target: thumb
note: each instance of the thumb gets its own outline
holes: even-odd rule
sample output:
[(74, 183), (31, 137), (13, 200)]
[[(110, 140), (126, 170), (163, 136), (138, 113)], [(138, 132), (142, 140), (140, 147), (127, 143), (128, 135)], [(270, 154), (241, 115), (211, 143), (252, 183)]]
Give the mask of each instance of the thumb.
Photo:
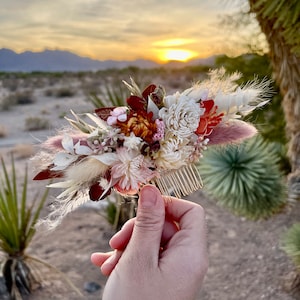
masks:
[(127, 247), (129, 253), (134, 253), (138, 254), (137, 256), (144, 260), (149, 258), (158, 260), (158, 256), (160, 248), (160, 244), (165, 220), (165, 206), (164, 201), (158, 189), (154, 186), (150, 185), (147, 185), (142, 188), (139, 199), (137, 213), (132, 235), (132, 236)]

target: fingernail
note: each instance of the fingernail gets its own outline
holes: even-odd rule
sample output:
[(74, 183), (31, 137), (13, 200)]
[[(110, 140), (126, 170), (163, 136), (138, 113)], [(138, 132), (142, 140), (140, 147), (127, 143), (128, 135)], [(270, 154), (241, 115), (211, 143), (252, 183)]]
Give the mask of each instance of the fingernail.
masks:
[(157, 192), (155, 188), (149, 185), (142, 188), (141, 193), (140, 200), (140, 205), (144, 208), (150, 208), (155, 206), (157, 202)]

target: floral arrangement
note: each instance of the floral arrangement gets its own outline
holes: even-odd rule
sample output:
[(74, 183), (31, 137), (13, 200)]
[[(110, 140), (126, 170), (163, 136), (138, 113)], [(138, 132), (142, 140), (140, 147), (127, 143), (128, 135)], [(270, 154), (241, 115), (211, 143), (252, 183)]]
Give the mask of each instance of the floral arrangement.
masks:
[(124, 82), (131, 94), (127, 100), (127, 106), (98, 108), (94, 112), (85, 114), (90, 122), (85, 121), (73, 112), (74, 119), (67, 119), (71, 125), (47, 140), (41, 146), (41, 150), (33, 159), (38, 165), (40, 170), (34, 179), (39, 180), (54, 178), (63, 178), (63, 181), (50, 184), (51, 188), (63, 188), (63, 192), (57, 197), (59, 205), (50, 217), (62, 219), (67, 213), (88, 200), (98, 201), (105, 198), (114, 190), (123, 195), (137, 194), (142, 185), (149, 183), (155, 184), (163, 194), (173, 194), (178, 197), (187, 195), (203, 187), (197, 164), (208, 145), (238, 142), (254, 135), (256, 131), (254, 126), (241, 120), (239, 118), (269, 101), (263, 99), (268, 83), (251, 82), (240, 88), (235, 82), (241, 75), (237, 73), (226, 76), (224, 69), (210, 71), (208, 80), (196, 83), (189, 89), (167, 96), (163, 87), (151, 84), (143, 92), (131, 78), (130, 83)]

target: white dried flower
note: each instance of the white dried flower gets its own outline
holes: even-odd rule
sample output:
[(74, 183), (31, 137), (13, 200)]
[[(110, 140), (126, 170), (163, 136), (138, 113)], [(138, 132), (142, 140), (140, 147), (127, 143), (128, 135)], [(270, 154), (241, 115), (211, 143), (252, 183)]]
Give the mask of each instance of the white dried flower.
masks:
[(166, 130), (173, 132), (173, 134), (181, 138), (186, 138), (192, 135), (194, 131), (198, 128), (200, 117), (205, 111), (201, 108), (200, 109), (200, 104), (193, 99), (184, 95), (177, 93), (172, 96), (166, 97), (165, 102), (166, 106), (160, 109), (159, 114), (160, 118), (164, 120)]
[[(189, 158), (194, 150), (193, 146), (188, 145), (189, 140), (180, 138), (175, 136), (167, 139), (161, 143), (159, 151), (156, 153), (155, 160), (157, 167), (164, 170), (177, 169), (184, 165), (186, 165), (189, 160)], [(167, 135), (171, 136), (168, 132)]]
[(139, 137), (136, 137), (134, 133), (132, 131), (129, 136), (125, 136), (124, 139), (124, 147), (125, 147), (132, 150), (139, 150), (141, 144), (143, 140)]

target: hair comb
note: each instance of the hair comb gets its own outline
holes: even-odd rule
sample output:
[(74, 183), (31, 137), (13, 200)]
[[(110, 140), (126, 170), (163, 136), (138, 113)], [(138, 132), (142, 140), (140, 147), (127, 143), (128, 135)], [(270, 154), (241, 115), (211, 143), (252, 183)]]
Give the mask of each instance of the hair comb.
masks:
[(240, 88), (235, 82), (242, 76), (238, 73), (226, 76), (224, 69), (210, 71), (208, 79), (197, 83), (182, 92), (167, 95), (163, 87), (151, 83), (143, 92), (131, 78), (130, 83), (124, 82), (131, 94), (128, 98), (126, 106), (97, 108), (94, 113), (87, 113), (90, 122), (85, 121), (72, 111), (73, 119), (66, 118), (71, 126), (61, 131), (41, 144), (41, 150), (33, 159), (38, 165), (39, 170), (34, 180), (57, 178), (63, 180), (49, 185), (49, 187), (64, 189), (57, 197), (58, 207), (49, 215), (59, 221), (69, 212), (88, 200), (98, 201), (108, 196), (112, 190), (125, 196), (137, 194), (142, 186), (148, 183), (155, 184), (164, 195), (186, 196), (202, 188), (202, 182), (197, 163), (209, 145), (239, 142), (254, 135), (256, 131), (254, 126), (241, 120), (240, 117), (269, 102), (263, 98), (268, 84), (265, 80), (260, 83), (253, 81)]

